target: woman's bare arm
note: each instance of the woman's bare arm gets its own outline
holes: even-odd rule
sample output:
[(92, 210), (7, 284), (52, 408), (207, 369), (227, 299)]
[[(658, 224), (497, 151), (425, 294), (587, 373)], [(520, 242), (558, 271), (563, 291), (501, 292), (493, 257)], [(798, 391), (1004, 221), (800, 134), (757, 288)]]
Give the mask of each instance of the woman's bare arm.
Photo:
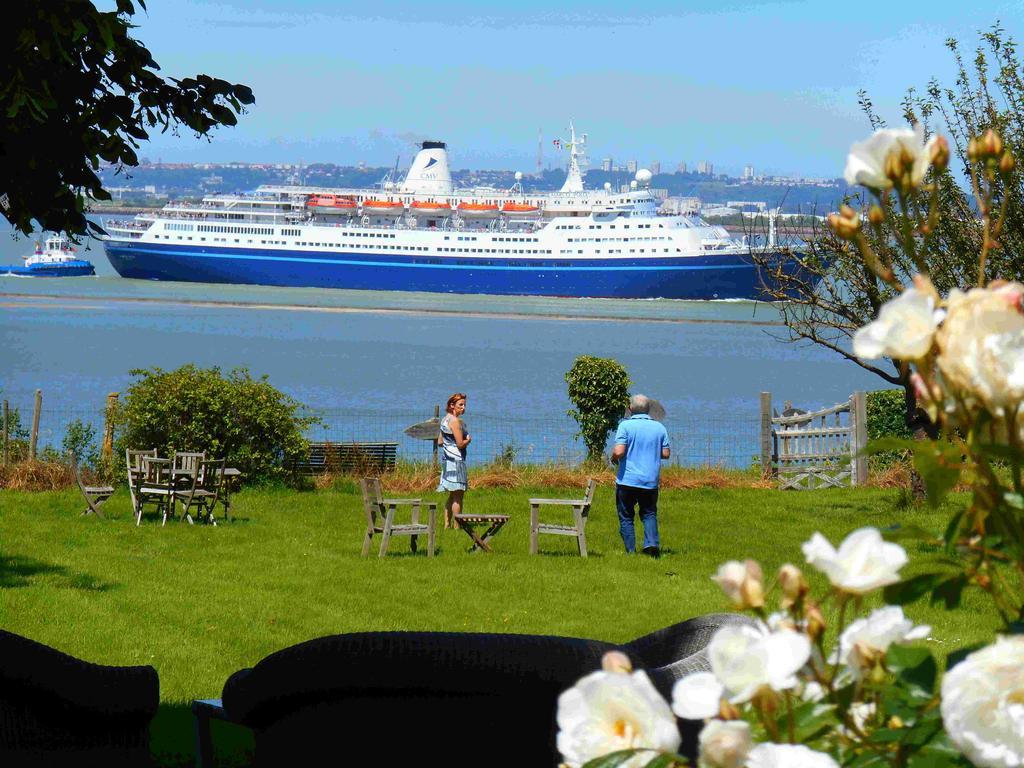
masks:
[(464, 434), (461, 420), (456, 418), (449, 421), (450, 429), (451, 427), (453, 435), (457, 447), (461, 449), (466, 447), (471, 442), (471, 437)]

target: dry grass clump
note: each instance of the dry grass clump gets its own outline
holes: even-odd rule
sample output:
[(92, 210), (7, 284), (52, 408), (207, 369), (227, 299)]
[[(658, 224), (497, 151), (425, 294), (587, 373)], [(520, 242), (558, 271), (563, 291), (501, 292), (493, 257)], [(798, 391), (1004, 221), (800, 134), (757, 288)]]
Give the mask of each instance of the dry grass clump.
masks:
[(0, 468), (0, 487), (9, 490), (32, 491), (50, 491), (67, 489), (76, 485), (75, 478), (70, 466), (62, 463), (37, 460), (26, 460)]
[(661, 479), (661, 488), (676, 490), (741, 488), (770, 488), (773, 484), (770, 478), (763, 478), (760, 473), (746, 470), (729, 469), (717, 466), (687, 467), (672, 466), (663, 469)]
[[(612, 487), (616, 481), (614, 469), (600, 465), (518, 464), (494, 462), (490, 464), (469, 468), (469, 489), (512, 489), (534, 487), (561, 488), (583, 488), (589, 479), (594, 478), (600, 486)], [(357, 472), (321, 474), (313, 477), (313, 486), (319, 490), (338, 488), (348, 483), (358, 484), (359, 477), (379, 476), (387, 493), (413, 493), (420, 494), (433, 492), (437, 486), (439, 470), (429, 462), (406, 463), (401, 461), (394, 470), (382, 473), (378, 469), (361, 474)], [(691, 468), (667, 465), (662, 471), (661, 484), (662, 489), (678, 490), (740, 488), (771, 488), (774, 482), (753, 471), (729, 469), (711, 466)]]
[(911, 465), (907, 462), (897, 462), (881, 468), (871, 468), (868, 474), (868, 487), (891, 489), (898, 489), (909, 488), (911, 484)]

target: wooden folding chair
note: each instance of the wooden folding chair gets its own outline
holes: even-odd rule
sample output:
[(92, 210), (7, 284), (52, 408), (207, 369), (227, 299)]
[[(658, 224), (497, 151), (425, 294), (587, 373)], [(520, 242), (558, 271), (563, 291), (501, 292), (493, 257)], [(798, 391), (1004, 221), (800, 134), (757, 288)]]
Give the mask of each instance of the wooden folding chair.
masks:
[[(530, 554), (537, 554), (539, 533), (572, 536), (576, 537), (580, 555), (587, 558), (587, 551), (585, 530), (596, 486), (596, 482), (592, 477), (588, 482), (583, 499), (573, 499), (575, 500), (532, 498), (528, 500), (531, 508), (530, 545)], [(568, 506), (572, 507), (573, 525), (556, 524), (540, 522), (540, 506)]]
[[(417, 536), (426, 534), (428, 541), (428, 556), (434, 556), (437, 504), (432, 502), (424, 502), (420, 499), (383, 499), (379, 478), (362, 478), (360, 482), (367, 525), (362, 551), (363, 556), (368, 555), (374, 533), (381, 534), (379, 557), (385, 556), (392, 536), (409, 536), (412, 553), (417, 552)], [(411, 506), (411, 524), (395, 524), (397, 508), (405, 505)], [(428, 522), (424, 524), (419, 522), (420, 509), (424, 506), (428, 509)]]
[(87, 486), (83, 484), (75, 453), (69, 453), (68, 458), (79, 489), (86, 502), (87, 508), (80, 514), (85, 515), (92, 513), (102, 519), (106, 519), (100, 508), (116, 490), (111, 486)]
[(142, 471), (137, 475), (134, 496), (136, 503), (136, 523), (140, 525), (145, 504), (152, 502), (156, 507), (158, 514), (162, 514), (162, 525), (166, 524), (167, 519), (174, 516), (176, 479), (172, 471), (170, 459), (142, 455)]
[(133, 513), (140, 520), (139, 511), (139, 506), (135, 494), (136, 488), (139, 483), (139, 479), (142, 474), (142, 458), (147, 456), (152, 457), (157, 457), (157, 448), (151, 449), (139, 450), (126, 449), (126, 465), (128, 485)]
[(225, 459), (215, 460), (211, 459), (200, 461), (191, 477), (191, 485), (187, 488), (178, 487), (175, 497), (182, 504), (184, 517), (190, 522), (194, 522), (189, 511), (193, 506), (197, 509), (197, 519), (216, 525), (214, 513), (215, 507), (223, 492), (225, 481), (224, 477)]

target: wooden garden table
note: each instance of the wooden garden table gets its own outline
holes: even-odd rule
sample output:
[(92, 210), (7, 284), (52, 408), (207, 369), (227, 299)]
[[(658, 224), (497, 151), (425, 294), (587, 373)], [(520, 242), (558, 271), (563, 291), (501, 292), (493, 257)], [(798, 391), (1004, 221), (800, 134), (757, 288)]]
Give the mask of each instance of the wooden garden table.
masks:
[[(478, 549), (488, 552), (493, 552), (488, 542), (493, 538), (510, 519), (510, 515), (496, 514), (470, 515), (460, 514), (452, 517), (473, 541), (472, 552)], [(482, 536), (476, 532), (475, 526), (488, 526)]]

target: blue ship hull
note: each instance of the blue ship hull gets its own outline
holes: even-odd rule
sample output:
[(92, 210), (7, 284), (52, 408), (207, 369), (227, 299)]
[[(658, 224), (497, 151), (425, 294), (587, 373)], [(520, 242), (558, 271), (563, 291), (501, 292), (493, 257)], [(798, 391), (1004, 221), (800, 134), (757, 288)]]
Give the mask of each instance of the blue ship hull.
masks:
[(748, 255), (728, 254), (640, 259), (585, 259), (568, 261), (551, 258), (525, 258), (499, 257), (479, 259), (393, 254), (382, 255), (297, 250), (228, 248), (109, 240), (104, 244), (109, 261), (121, 277), (177, 281), (374, 290), (575, 297), (703, 299), (764, 299), (762, 273)]
[(90, 276), (95, 275), (95, 269), (92, 263), (84, 260), (76, 260), (57, 264), (26, 266), (0, 266), (0, 275), (9, 275), (39, 277), (61, 277)]

